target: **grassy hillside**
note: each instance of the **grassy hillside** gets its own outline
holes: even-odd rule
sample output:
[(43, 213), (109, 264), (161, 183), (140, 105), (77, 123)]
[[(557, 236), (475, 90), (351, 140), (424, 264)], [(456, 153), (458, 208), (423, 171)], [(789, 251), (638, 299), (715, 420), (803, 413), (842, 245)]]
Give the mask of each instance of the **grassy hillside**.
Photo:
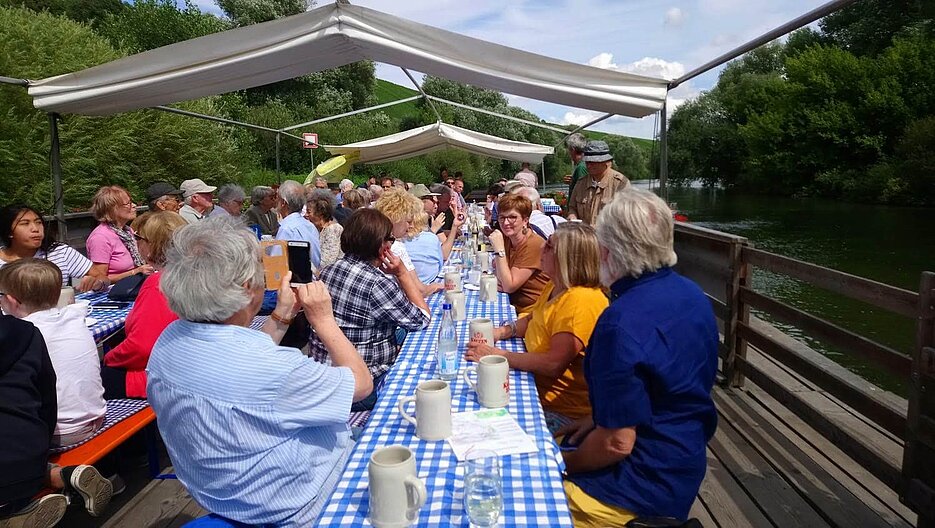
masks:
[[(420, 94), (417, 90), (407, 88), (385, 80), (377, 79), (374, 91), (378, 104), (381, 104), (398, 100)], [(408, 115), (415, 114), (417, 111), (415, 101), (398, 105), (382, 109), (383, 113), (396, 120), (399, 120)]]

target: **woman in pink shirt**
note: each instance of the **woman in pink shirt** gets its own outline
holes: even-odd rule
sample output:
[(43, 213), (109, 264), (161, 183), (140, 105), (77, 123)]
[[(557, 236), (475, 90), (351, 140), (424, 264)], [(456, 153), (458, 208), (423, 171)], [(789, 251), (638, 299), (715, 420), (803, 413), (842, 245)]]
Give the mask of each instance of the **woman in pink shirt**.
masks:
[(153, 272), (153, 267), (145, 262), (140, 253), (133, 231), (128, 225), (136, 216), (136, 207), (126, 189), (118, 186), (104, 186), (96, 193), (92, 202), (91, 213), (100, 223), (89, 235), (86, 246), (88, 257), (95, 264), (93, 270), (103, 273), (105, 271), (111, 283), (138, 273), (149, 275)]

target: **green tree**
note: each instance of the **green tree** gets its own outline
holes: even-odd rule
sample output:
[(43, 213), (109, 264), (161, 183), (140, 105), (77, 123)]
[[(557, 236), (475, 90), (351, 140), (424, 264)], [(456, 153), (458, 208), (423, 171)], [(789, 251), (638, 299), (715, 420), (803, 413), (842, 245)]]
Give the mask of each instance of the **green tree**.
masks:
[(116, 47), (132, 53), (136, 53), (210, 34), (228, 29), (231, 25), (213, 15), (204, 13), (190, 0), (186, 0), (184, 9), (180, 9), (174, 0), (138, 0), (116, 13), (109, 13), (98, 28), (98, 33), (106, 37)]
[(73, 20), (97, 27), (110, 15), (119, 13), (127, 6), (120, 0), (0, 0), (0, 6), (7, 7), (23, 7), (38, 12), (46, 12), (56, 15), (64, 16)]
[[(244, 168), (251, 166), (249, 146), (240, 144), (230, 130), (207, 122), (154, 111), (138, 111), (107, 117), (89, 117), (66, 115), (60, 127), (65, 204), (85, 210), (92, 195), (99, 186), (107, 184), (125, 185), (137, 198), (152, 181), (163, 179), (176, 183), (193, 176), (216, 182), (219, 174), (235, 180)], [(119, 58), (120, 54), (88, 27), (67, 19), (20, 8), (0, 8), (0, 41), (14, 43), (9, 53), (0, 54), (0, 70), (18, 77), (38, 79), (82, 69)], [(48, 116), (33, 107), (31, 99), (21, 87), (0, 86), (0, 108), (6, 109), (0, 124), (0, 173), (8, 176), (0, 179), (0, 193), (5, 201), (26, 201), (48, 211), (53, 203), (48, 162), (49, 143)], [(207, 114), (217, 113), (213, 98), (184, 104), (184, 108)]]
[(304, 0), (216, 0), (218, 7), (238, 26), (247, 26), (301, 13), (305, 11), (306, 5)]
[(932, 26), (931, 0), (862, 0), (824, 18), (820, 23), (823, 33), (843, 48), (857, 55), (876, 55), (891, 45), (894, 38), (918, 30), (930, 30)]

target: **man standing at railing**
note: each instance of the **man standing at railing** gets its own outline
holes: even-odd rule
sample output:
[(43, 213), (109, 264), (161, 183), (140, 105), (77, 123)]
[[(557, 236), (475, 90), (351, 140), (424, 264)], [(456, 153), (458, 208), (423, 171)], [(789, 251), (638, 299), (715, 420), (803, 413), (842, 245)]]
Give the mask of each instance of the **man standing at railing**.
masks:
[(594, 224), (601, 209), (613, 199), (615, 193), (629, 186), (629, 180), (621, 173), (611, 168), (613, 163), (613, 157), (606, 142), (595, 140), (587, 143), (582, 158), (586, 165), (588, 176), (578, 181), (568, 200), (568, 220), (578, 219), (588, 224)]
[(567, 195), (570, 198), (575, 186), (579, 180), (587, 176), (587, 170), (586, 165), (583, 160), (584, 150), (587, 144), (586, 138), (581, 133), (574, 133), (566, 138), (565, 143), (568, 153), (574, 167), (572, 175), (566, 175), (563, 179), (564, 183), (569, 184)]

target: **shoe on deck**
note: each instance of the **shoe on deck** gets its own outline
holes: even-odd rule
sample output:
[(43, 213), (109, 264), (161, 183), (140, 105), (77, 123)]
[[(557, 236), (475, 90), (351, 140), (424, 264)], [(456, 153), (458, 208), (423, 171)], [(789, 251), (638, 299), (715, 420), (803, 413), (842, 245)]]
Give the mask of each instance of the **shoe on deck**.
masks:
[(0, 520), (0, 528), (50, 528), (54, 526), (63, 518), (68, 505), (66, 497), (61, 494), (50, 494), (37, 499), (23, 509), (11, 516)]
[(81, 465), (76, 467), (70, 478), (70, 484), (71, 488), (79, 493), (84, 501), (86, 509), (90, 515), (96, 517), (101, 515), (105, 510), (113, 495), (113, 486), (111, 482), (100, 474), (93, 466), (85, 465)]

